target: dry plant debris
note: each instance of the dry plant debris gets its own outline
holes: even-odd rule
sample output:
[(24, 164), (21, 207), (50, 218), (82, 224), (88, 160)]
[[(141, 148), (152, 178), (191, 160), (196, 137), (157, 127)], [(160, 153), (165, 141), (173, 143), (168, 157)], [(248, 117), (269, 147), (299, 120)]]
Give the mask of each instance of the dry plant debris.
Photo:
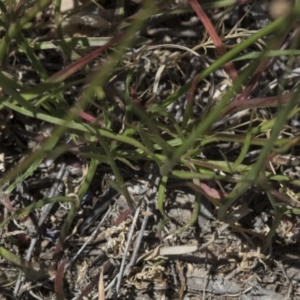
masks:
[(299, 23), (300, 9), (297, 1), (270, 0), (162, 1), (137, 0), (89, 1), (25, 1), (1, 1), (0, 30), (0, 98), (0, 184), (0, 240), (0, 299), (179, 299), (300, 299), (299, 254), (300, 232), (299, 99)]

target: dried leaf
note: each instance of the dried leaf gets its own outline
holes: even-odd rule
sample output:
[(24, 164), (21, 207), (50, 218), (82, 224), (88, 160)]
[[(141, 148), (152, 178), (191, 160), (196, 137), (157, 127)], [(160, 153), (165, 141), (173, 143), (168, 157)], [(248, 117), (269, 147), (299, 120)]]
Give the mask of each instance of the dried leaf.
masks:
[(98, 300), (105, 300), (104, 282), (103, 277), (103, 268), (101, 268), (100, 273), (99, 279), (98, 290)]
[(197, 251), (198, 247), (197, 245), (182, 245), (178, 246), (171, 246), (161, 247), (159, 250), (159, 255), (163, 256), (174, 255), (181, 255), (191, 253)]

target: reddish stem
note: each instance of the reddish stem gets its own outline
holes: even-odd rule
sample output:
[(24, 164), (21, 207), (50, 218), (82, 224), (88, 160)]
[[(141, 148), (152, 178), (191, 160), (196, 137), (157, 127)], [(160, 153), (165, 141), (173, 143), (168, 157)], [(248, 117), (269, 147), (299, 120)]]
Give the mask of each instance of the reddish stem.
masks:
[(126, 220), (130, 213), (131, 213), (133, 212), (129, 209), (126, 209), (126, 210), (122, 212), (120, 216), (119, 216), (115, 222), (115, 226), (117, 226), (121, 224), (122, 222)]
[(232, 113), (246, 109), (251, 108), (275, 107), (283, 105), (285, 105), (293, 95), (293, 91), (284, 95), (261, 98), (247, 99), (241, 101), (237, 98), (227, 106), (223, 114), (223, 115), (227, 115), (228, 113)]
[[(204, 11), (201, 6), (197, 1), (198, 0), (189, 0), (189, 3), (197, 15), (199, 19), (203, 24), (214, 44), (215, 45), (217, 54), (221, 57), (222, 56), (226, 53), (226, 50), (212, 23)], [(237, 78), (238, 74), (232, 62), (229, 62), (224, 65), (224, 68), (232, 80)]]
[(209, 200), (213, 203), (215, 202), (212, 200), (216, 200), (221, 201), (227, 197), (227, 194), (222, 192), (222, 191), (210, 187), (206, 184), (202, 182), (198, 185), (195, 184), (190, 182), (188, 185), (189, 186), (195, 190), (199, 192), (203, 195)]
[(87, 121), (91, 123), (96, 123), (96, 121), (98, 125), (102, 127), (105, 127), (105, 124), (101, 121), (96, 119), (96, 118), (85, 112), (81, 111), (82, 112), (79, 112), (78, 116)]
[(108, 49), (116, 43), (120, 41), (125, 37), (125, 36), (124, 32), (114, 37), (104, 45), (100, 47), (88, 54), (71, 64), (64, 69), (56, 73), (52, 76), (47, 79), (46, 82), (59, 82), (63, 81), (69, 77), (84, 66)]

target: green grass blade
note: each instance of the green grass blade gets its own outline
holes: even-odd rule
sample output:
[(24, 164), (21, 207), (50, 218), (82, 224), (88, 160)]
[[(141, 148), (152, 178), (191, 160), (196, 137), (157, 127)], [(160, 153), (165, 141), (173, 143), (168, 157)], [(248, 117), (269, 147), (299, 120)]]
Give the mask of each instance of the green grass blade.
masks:
[(251, 144), (251, 140), (252, 138), (251, 134), (252, 126), (252, 116), (248, 127), (248, 128), (246, 136), (240, 153), (238, 157), (232, 167), (234, 171), (238, 165), (239, 166), (242, 163), (248, 152), (249, 148)]
[(19, 31), (29, 22), (36, 16), (39, 11), (41, 11), (47, 7), (51, 2), (51, 0), (39, 0), (41, 1), (37, 1), (36, 5), (31, 9), (26, 12), (18, 21), (11, 23), (5, 35), (2, 39), (0, 43), (0, 65), (3, 65), (3, 60), (5, 57), (8, 49), (11, 42), (11, 39), (16, 36)]

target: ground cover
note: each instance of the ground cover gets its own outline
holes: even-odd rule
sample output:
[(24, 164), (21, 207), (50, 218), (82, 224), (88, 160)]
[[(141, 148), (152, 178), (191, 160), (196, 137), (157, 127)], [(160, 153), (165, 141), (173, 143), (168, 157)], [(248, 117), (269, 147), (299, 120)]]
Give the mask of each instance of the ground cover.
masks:
[(0, 169), (1, 231), (0, 262), (1, 266), (0, 287), (1, 299), (274, 299), (300, 299), (299, 280), (299, 162), (299, 29), (300, 1), (253, 1), (249, 0), (183, 1), (118, 0), (112, 1), (0, 1), (0, 67)]

